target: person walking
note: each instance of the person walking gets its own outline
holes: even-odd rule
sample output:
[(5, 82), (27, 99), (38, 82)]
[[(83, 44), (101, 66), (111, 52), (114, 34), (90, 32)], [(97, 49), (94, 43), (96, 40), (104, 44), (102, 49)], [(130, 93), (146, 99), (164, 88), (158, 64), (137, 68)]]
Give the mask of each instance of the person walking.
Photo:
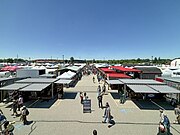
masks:
[(99, 108), (102, 108), (103, 110), (102, 98), (103, 98), (103, 94), (101, 92), (97, 98), (98, 100), (98, 104)]
[(103, 122), (102, 120), (102, 123), (109, 123), (110, 121), (111, 114), (110, 111), (110, 107), (107, 101), (106, 106), (106, 108), (104, 114), (103, 118), (104, 117), (105, 118)]
[(176, 123), (180, 124), (180, 105), (176, 105), (178, 106), (174, 109), (174, 112), (176, 116), (176, 120), (173, 122)]
[(102, 88), (102, 91), (105, 95), (106, 89), (105, 82)]
[(99, 84), (97, 90), (98, 95), (97, 95), (98, 97), (101, 93), (101, 88)]
[(165, 115), (163, 110), (162, 109), (158, 110), (160, 111), (160, 123), (163, 123), (164, 119), (164, 115)]
[(17, 112), (18, 102), (17, 100), (13, 100), (13, 103), (11, 108), (10, 111), (13, 110), (12, 115), (13, 116), (17, 116)]
[(95, 77), (93, 75), (93, 83), (95, 83)]
[(159, 129), (159, 133), (163, 133), (168, 135), (172, 134), (170, 132), (170, 123), (169, 119), (162, 109), (160, 109), (160, 116)]
[(23, 106), (21, 112), (21, 118), (22, 120), (24, 125), (26, 125), (28, 121), (27, 120), (27, 115), (29, 115), (29, 112), (27, 108), (25, 107), (27, 106)]
[(84, 93), (80, 92), (80, 103), (83, 104), (83, 94)]
[(85, 91), (84, 96), (84, 100), (87, 100), (88, 98), (87, 94), (86, 93)]
[(97, 130), (93, 130), (93, 135), (97, 135)]
[(100, 77), (98, 75), (97, 80), (98, 78), (98, 82), (100, 85)]
[(13, 124), (15, 123), (15, 121), (11, 122), (7, 121), (4, 123), (4, 132), (3, 130), (4, 135), (14, 135), (13, 132), (15, 128)]
[(7, 120), (5, 116), (3, 114), (2, 110), (0, 110), (0, 132), (2, 132), (2, 126)]

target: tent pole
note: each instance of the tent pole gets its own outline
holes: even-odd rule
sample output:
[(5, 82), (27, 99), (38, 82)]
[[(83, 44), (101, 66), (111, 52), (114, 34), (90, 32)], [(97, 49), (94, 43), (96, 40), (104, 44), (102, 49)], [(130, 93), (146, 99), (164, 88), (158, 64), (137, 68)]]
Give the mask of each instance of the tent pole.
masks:
[(54, 92), (53, 94), (54, 91), (54, 86), (53, 88), (54, 84), (54, 83), (52, 83), (52, 100), (54, 96)]

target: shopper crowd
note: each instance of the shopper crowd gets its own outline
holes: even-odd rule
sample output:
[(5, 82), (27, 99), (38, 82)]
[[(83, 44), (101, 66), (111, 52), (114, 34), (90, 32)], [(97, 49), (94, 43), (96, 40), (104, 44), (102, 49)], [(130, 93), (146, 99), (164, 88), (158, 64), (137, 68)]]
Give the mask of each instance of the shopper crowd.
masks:
[[(22, 121), (24, 125), (28, 124), (27, 117), (29, 115), (29, 111), (26, 106), (25, 106), (23, 102), (23, 98), (21, 94), (20, 96), (17, 91), (15, 91), (11, 94), (12, 98), (12, 104), (10, 110), (11, 111), (12, 111), (11, 117), (12, 116), (14, 117), (12, 118), (19, 117), (21, 121)], [(2, 110), (0, 110), (0, 135), (13, 135), (15, 121), (9, 122)]]

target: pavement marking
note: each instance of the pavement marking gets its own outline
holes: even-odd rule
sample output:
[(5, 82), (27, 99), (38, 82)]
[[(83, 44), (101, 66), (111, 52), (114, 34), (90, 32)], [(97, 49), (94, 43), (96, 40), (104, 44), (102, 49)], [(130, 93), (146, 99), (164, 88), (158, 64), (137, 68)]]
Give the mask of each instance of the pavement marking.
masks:
[(54, 106), (58, 106), (60, 104), (61, 100), (57, 100), (55, 104), (51, 105)]
[(114, 100), (115, 103), (118, 108), (120, 106), (116, 103), (119, 101)]
[(35, 130), (37, 126), (36, 125), (33, 129), (33, 127), (36, 123), (35, 121), (31, 126), (31, 130), (29, 134), (27, 135), (29, 135)]
[[(139, 103), (137, 102), (135, 103), (137, 104), (142, 108), (144, 107)], [(138, 106), (139, 110), (142, 110), (139, 108)], [(138, 105), (136, 105), (136, 106), (137, 106)]]
[(160, 108), (164, 110), (167, 110), (165, 109), (161, 106), (154, 102), (155, 101), (150, 100), (151, 102)]
[(110, 94), (110, 95), (112, 99), (115, 103), (118, 108), (120, 106), (116, 103), (119, 101), (117, 101), (113, 98), (111, 94), (109, 93), (108, 96)]
[(15, 125), (15, 128), (19, 130), (23, 127), (25, 126), (22, 124), (17, 124), (19, 125)]
[(172, 126), (170, 127), (173, 128), (176, 132), (180, 134), (180, 133), (177, 129)]
[(120, 109), (120, 112), (126, 114), (127, 114), (127, 113), (126, 109)]
[(28, 106), (29, 107), (33, 106), (33, 105), (39, 101), (39, 99), (37, 100)]

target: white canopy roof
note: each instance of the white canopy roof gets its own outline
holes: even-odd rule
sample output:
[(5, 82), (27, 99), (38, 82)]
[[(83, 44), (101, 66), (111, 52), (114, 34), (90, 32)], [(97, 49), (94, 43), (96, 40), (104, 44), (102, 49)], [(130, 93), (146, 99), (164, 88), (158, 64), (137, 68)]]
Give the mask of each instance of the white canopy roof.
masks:
[(159, 82), (154, 80), (148, 79), (118, 79), (125, 84), (140, 84), (138, 85), (142, 84), (141, 85), (145, 84), (158, 85), (165, 85), (165, 83)]
[(78, 66), (69, 66), (65, 68), (71, 70), (72, 70), (77, 72), (78, 71), (82, 68)]
[(73, 81), (71, 80), (59, 80), (54, 83), (61, 84), (69, 84)]
[(105, 81), (109, 84), (123, 84), (121, 81), (117, 80), (107, 80)]
[(126, 85), (136, 93), (158, 93), (158, 92), (146, 85)]
[(24, 84), (20, 83), (15, 83), (7, 86), (5, 86), (0, 88), (0, 90), (5, 90), (10, 91), (13, 90), (11, 91), (15, 90), (18, 90), (27, 86), (31, 84), (23, 83)]
[(162, 93), (166, 94), (171, 93), (177, 93), (175, 94), (180, 93), (180, 90), (178, 90), (174, 88), (170, 87), (166, 85), (126, 85), (136, 93), (155, 93), (153, 94), (158, 93)]
[(22, 79), (24, 80), (15, 81), (18, 83), (52, 83), (56, 81), (58, 79), (46, 78), (28, 78), (26, 79)]
[(51, 84), (49, 82), (48, 84), (46, 83), (42, 84), (32, 84), (19, 90), (20, 91), (41, 91), (46, 88)]
[(150, 87), (156, 90), (157, 92), (162, 93), (180, 93), (180, 90), (178, 90), (174, 88), (170, 87), (166, 85), (151, 85), (148, 87)]
[(51, 74), (42, 74), (41, 76), (40, 74), (40, 79), (41, 77), (48, 78), (52, 78), (56, 76), (57, 75)]
[(69, 71), (67, 72), (66, 72), (56, 78), (60, 79), (72, 79), (76, 74), (76, 73)]

